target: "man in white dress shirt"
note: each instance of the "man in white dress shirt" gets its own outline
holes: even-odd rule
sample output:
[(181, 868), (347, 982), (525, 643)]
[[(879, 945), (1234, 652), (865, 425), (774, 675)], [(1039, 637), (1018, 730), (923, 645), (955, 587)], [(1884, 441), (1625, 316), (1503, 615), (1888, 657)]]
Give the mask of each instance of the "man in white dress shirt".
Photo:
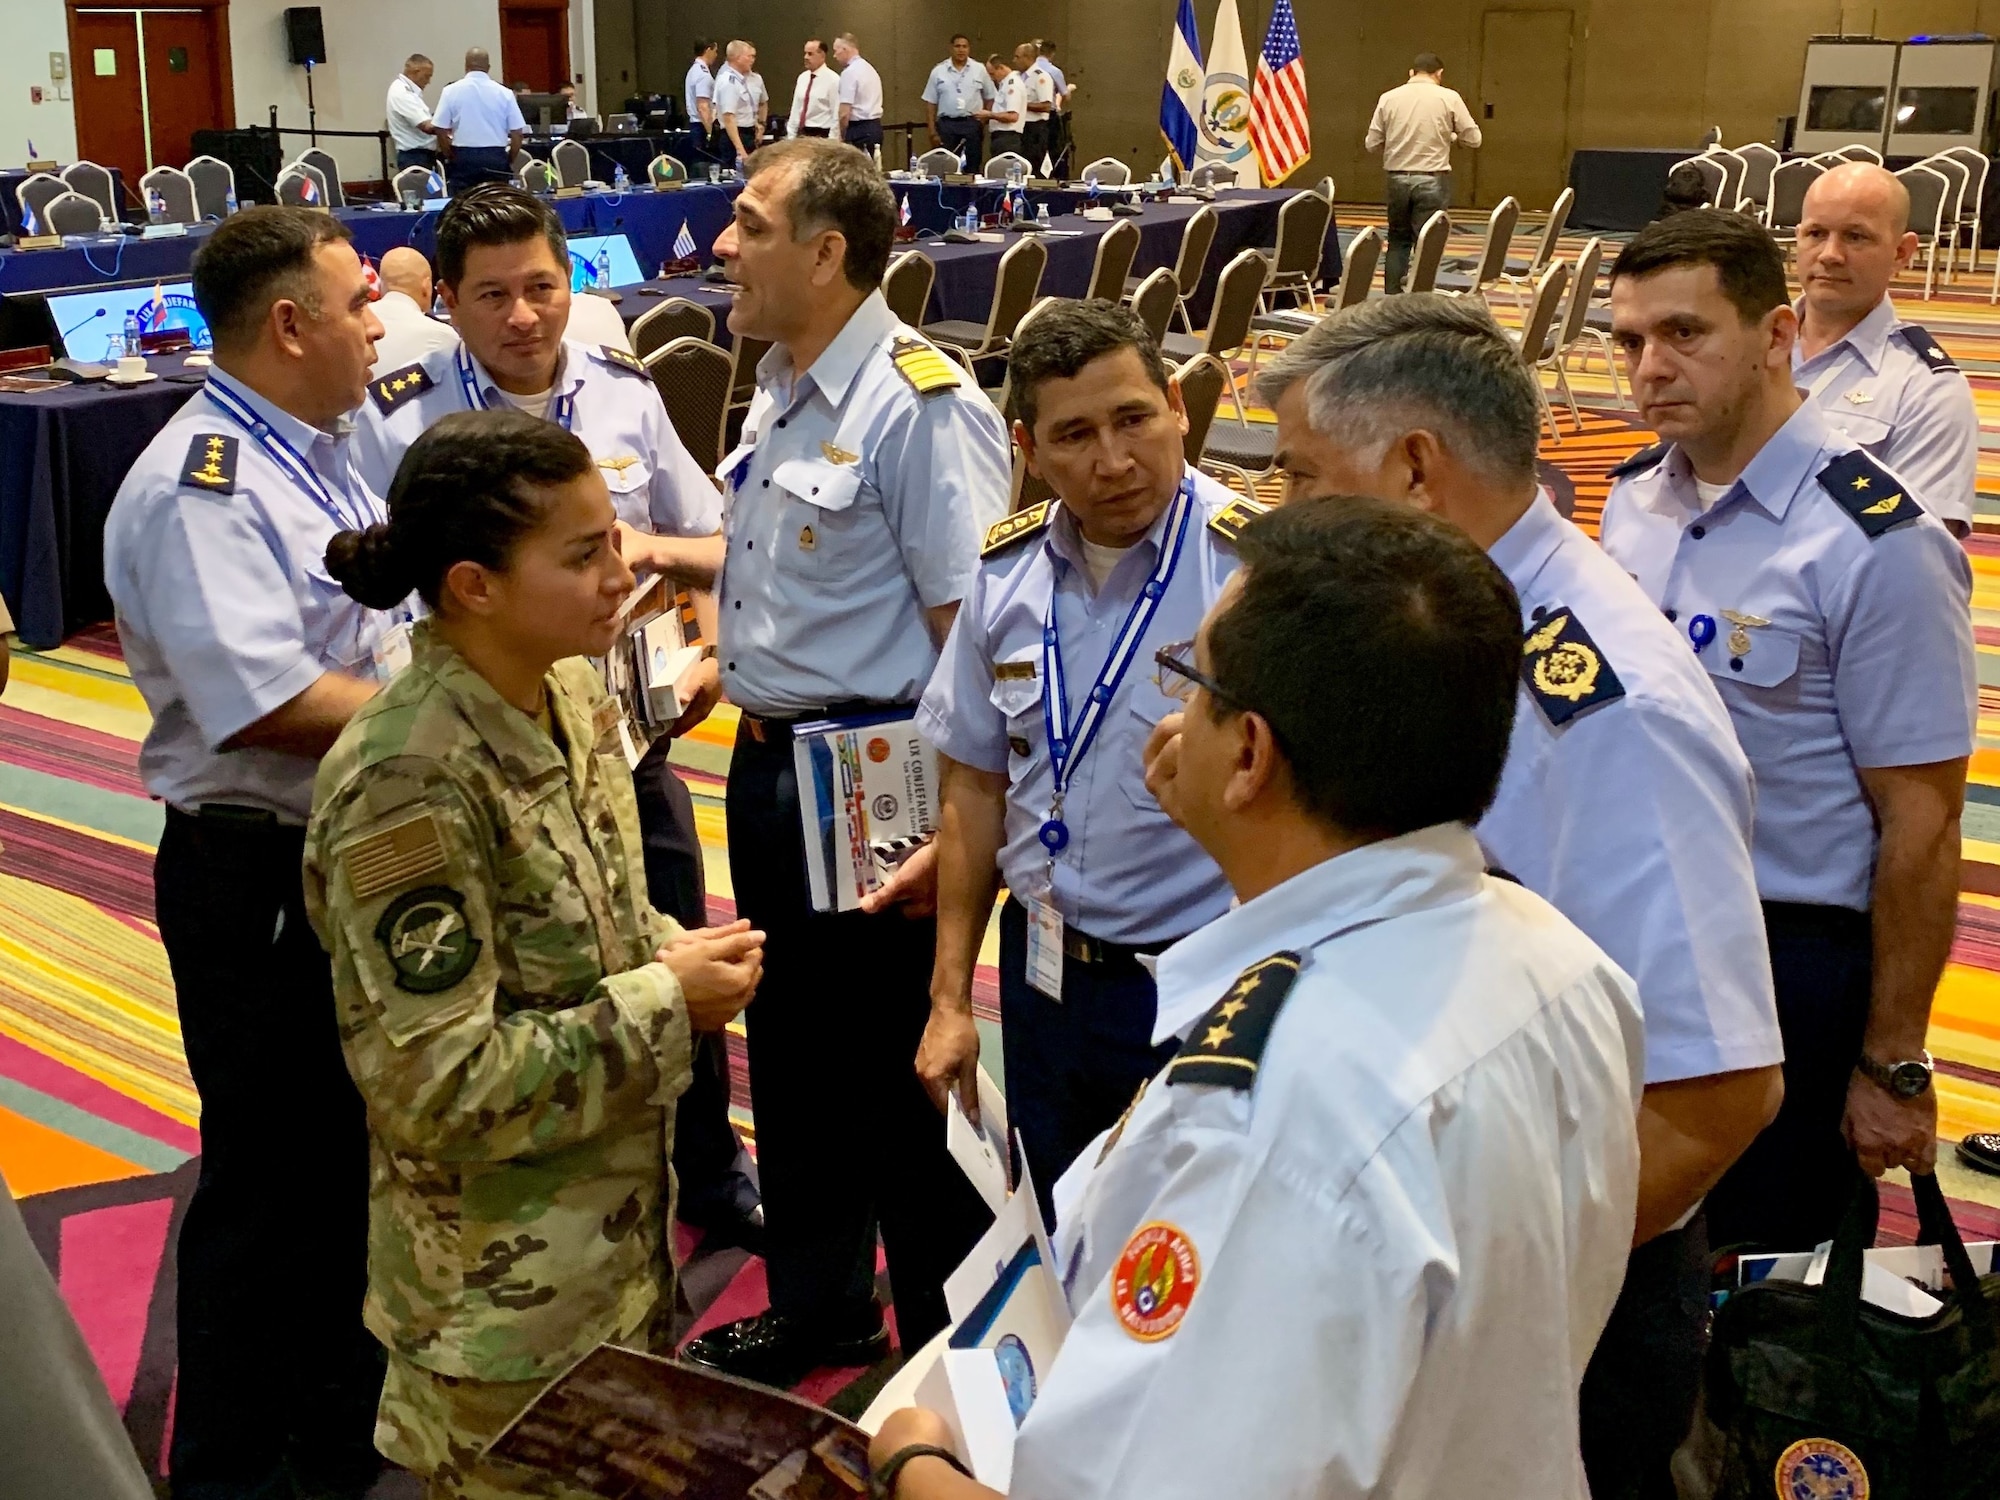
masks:
[(857, 39), (853, 34), (844, 32), (835, 37), (834, 54), (842, 69), (838, 84), (839, 138), (870, 154), (882, 144), (883, 86), (879, 72), (860, 53)]
[(410, 166), (436, 167), (438, 159), (432, 113), (423, 93), (434, 75), (434, 63), (421, 53), (411, 55), (389, 87), (385, 107), (385, 118), (396, 152), (395, 167), (398, 172)]
[(792, 105), (788, 117), (790, 135), (794, 138), (805, 136), (825, 138), (831, 136), (838, 122), (838, 99), (839, 75), (827, 65), (825, 45), (820, 38), (809, 38), (804, 45), (804, 67), (796, 80)]
[(375, 344), (375, 361), (369, 373), (393, 369), (422, 360), (430, 352), (456, 344), (459, 338), (451, 324), (430, 316), (434, 288), (429, 263), (422, 253), (409, 246), (399, 246), (386, 251), (377, 269), (383, 292), (373, 308), (385, 331)]
[[(1156, 737), (1146, 783), (1222, 869), (1241, 904), (1160, 956), (1157, 1037), (1184, 1039), (1177, 1056), (1058, 1184), (1054, 1262), (1075, 1320), (1017, 1435), (1009, 1494), (1016, 1500), (1149, 1496), (1418, 1500), (1477, 1495), (1581, 1500), (1576, 1401), (1585, 1365), (1617, 1295), (1635, 1215), (1643, 1028), (1633, 984), (1587, 937), (1527, 889), (1488, 874), (1471, 828), (1495, 796), (1511, 732), (1521, 651), (1518, 603), (1502, 572), (1458, 529), (1403, 505), (1347, 500), (1297, 503), (1247, 524), (1237, 541), (1242, 563), (1191, 643), (1158, 652), (1160, 678), (1186, 697), (1177, 731)], [(954, 1469), (949, 1428), (931, 1412), (892, 1414), (873, 1444), (874, 1474), (900, 1500), (954, 1500), (991, 1494)]]
[(490, 57), (484, 48), (473, 47), (465, 55), (465, 75), (443, 89), (434, 120), (437, 136), (449, 147), (448, 184), (453, 196), (487, 181), (510, 181), (511, 161), (526, 135), (526, 124), (515, 93), (490, 77)]

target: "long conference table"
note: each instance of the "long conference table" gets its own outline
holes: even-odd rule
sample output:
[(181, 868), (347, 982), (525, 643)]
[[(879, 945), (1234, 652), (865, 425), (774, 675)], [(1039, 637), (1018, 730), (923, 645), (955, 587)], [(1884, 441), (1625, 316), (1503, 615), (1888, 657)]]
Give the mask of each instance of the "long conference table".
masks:
[[(34, 393), (0, 393), (0, 586), (25, 644), (44, 649), (112, 613), (101, 579), (104, 518), (126, 471), (179, 407), (199, 389), (202, 377), (171, 355), (150, 362), (160, 380), (123, 389), (94, 384)], [(627, 233), (641, 266), (660, 267), (684, 222), (704, 253), (731, 217), (732, 189), (698, 184), (676, 192), (559, 199), (555, 205), (572, 235)], [(938, 264), (927, 320), (986, 318), (1000, 258), (1018, 236), (1007, 235), (1004, 243), (945, 244), (926, 230), (915, 243)], [(1241, 249), (1273, 245), (1278, 207), (1291, 193), (1243, 191), (1217, 197), (1217, 236), (1192, 302), (1196, 327), (1204, 320), (1218, 273)], [(1099, 238), (1110, 225), (1057, 212), (1054, 198), (1042, 292), (1074, 297), (1086, 291)], [(184, 239), (124, 242), (123, 262), (92, 251), (97, 268), (115, 267), (120, 274), (87, 277), (103, 282), (185, 276), (191, 253), (208, 231), (198, 229)], [(374, 257), (402, 243), (433, 251), (436, 214), (341, 209), (360, 249)], [(1142, 234), (1134, 274), (1172, 263), (1193, 204), (1154, 204), (1134, 219)], [(668, 294), (686, 295), (726, 311), (728, 291), (699, 277), (616, 288), (628, 323)], [(43, 263), (85, 253), (53, 250), (0, 257), (0, 293), (74, 285), (48, 279)], [(908, 184), (912, 221), (949, 221), (955, 199), (998, 190)], [(1329, 232), (1324, 256), (1330, 279), (1339, 278), (1339, 237)]]

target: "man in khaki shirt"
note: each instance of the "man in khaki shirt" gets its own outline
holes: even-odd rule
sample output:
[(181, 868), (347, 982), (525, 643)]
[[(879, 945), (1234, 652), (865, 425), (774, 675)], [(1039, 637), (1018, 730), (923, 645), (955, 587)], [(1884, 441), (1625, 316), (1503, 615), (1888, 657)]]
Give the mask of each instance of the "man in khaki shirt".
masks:
[(1455, 143), (1477, 148), (1481, 143), (1481, 131), (1458, 92), (1442, 86), (1443, 62), (1435, 53), (1419, 53), (1405, 84), (1380, 96), (1364, 142), (1368, 152), (1381, 151), (1387, 179), (1388, 250), (1384, 269), (1386, 291), (1401, 292), (1417, 228), (1435, 212), (1448, 207), (1451, 199), (1451, 148)]

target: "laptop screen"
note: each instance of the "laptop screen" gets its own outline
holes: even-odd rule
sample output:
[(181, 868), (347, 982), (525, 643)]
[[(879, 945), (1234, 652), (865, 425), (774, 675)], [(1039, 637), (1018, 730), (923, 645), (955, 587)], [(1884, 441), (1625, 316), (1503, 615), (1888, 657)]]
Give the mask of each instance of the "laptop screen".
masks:
[(50, 294), (46, 302), (65, 355), (90, 362), (116, 358), (124, 335), (126, 314), (136, 314), (140, 333), (155, 333), (170, 329), (186, 329), (195, 347), (207, 350), (212, 342), (209, 329), (194, 301), (189, 280), (164, 281), (163, 283)]
[(572, 291), (581, 291), (597, 284), (601, 276), (605, 286), (629, 286), (645, 280), (626, 235), (622, 234), (569, 238), (568, 245), (571, 258)]

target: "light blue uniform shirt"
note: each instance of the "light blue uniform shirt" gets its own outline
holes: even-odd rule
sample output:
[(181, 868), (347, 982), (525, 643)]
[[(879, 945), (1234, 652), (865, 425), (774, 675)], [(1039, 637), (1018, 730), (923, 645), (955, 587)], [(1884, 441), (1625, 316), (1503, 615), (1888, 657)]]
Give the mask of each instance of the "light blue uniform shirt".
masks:
[(472, 71), (443, 88), (432, 124), (451, 133), (453, 146), (469, 148), (506, 148), (511, 132), (527, 130), (516, 94), (483, 71)]
[(1508, 756), (1496, 800), (1476, 831), (1490, 861), (1560, 909), (1635, 979), (1645, 1011), (1648, 1084), (1778, 1064), (1783, 1058), (1766, 937), (1752, 860), (1753, 777), (1720, 697), (1685, 641), (1624, 573), (1542, 494), (1488, 553), (1517, 589), (1529, 634), (1565, 611), (1577, 621), (1624, 691), (1557, 724), (1524, 677)]
[[(585, 443), (600, 466), (619, 519), (641, 531), (676, 536), (710, 536), (721, 528), (721, 503), (715, 485), (687, 453), (649, 376), (618, 362), (602, 348), (565, 342), (547, 415), (554, 421), (567, 414), (569, 429)], [(508, 409), (509, 403), (480, 363), (467, 352), (463, 359), (472, 376), (473, 392), (469, 397), (460, 374), (460, 344), (433, 351), (417, 364), (375, 374), (357, 418), (355, 454), (361, 474), (386, 496), (405, 452), (421, 433), (448, 413), (478, 408)]]
[[(1970, 755), (1977, 702), (1967, 557), (1938, 520), (1922, 512), (1874, 537), (1818, 481), (1823, 470), (1858, 446), (1829, 428), (1813, 404), (1805, 402), (1770, 440), (1713, 509), (1703, 514), (1688, 459), (1679, 449), (1619, 480), (1606, 501), (1602, 545), (1686, 637), (1698, 614), (1715, 621), (1715, 635), (1697, 658), (1715, 681), (1756, 776), (1757, 802), (1753, 847), (1759, 893), (1766, 900), (1869, 909), (1878, 837), (1858, 769), (1928, 764)], [(1749, 650), (1731, 650), (1734, 628), (1725, 610), (1768, 623), (1742, 626)]]
[[(240, 400), (269, 434), (290, 444), (323, 483), (342, 519), (338, 522), (204, 391), (184, 406), (148, 445), (121, 485), (104, 526), (105, 577), (128, 667), (154, 718), (140, 753), (140, 771), (150, 793), (187, 812), (213, 801), (262, 808), (297, 826), (309, 818), (317, 759), (266, 748), (220, 749), (224, 742), (296, 697), (329, 670), (373, 678), (375, 646), (409, 611), (370, 611), (349, 598), (325, 570), (324, 552), (335, 532), (385, 519), (385, 509), (354, 468), (345, 424), (337, 434), (311, 427), (215, 368), (207, 383)], [(224, 481), (191, 480), (211, 452)], [(233, 481), (226, 450), (210, 446), (212, 437), (233, 442)]]
[(755, 714), (786, 717), (845, 702), (916, 703), (939, 658), (923, 611), (964, 599), (977, 571), (983, 534), (1005, 511), (1010, 485), (1010, 446), (1000, 414), (970, 380), (927, 396), (921, 395), (891, 357), (901, 339), (928, 350), (913, 329), (897, 320), (878, 291), (870, 296), (806, 372), (796, 373), (782, 344), (765, 355), (739, 447), (724, 460), (726, 557), (719, 585), (721, 682), (731, 701)]
[(934, 105), (940, 118), (967, 118), (993, 99), (992, 82), (984, 67), (970, 58), (963, 68), (957, 68), (948, 58), (936, 65), (930, 74), (922, 94), (924, 102)]
[(758, 109), (767, 103), (768, 95), (760, 75), (753, 73), (745, 75), (726, 62), (716, 77), (713, 100), (718, 124), (726, 118), (733, 118), (741, 131), (756, 124)]
[(1059, 113), (1062, 105), (1062, 96), (1067, 93), (1066, 77), (1060, 67), (1047, 57), (1038, 57), (1032, 67), (1048, 74), (1054, 80), (1056, 101)]
[(691, 125), (700, 126), (700, 114), (696, 101), (703, 99), (713, 101), (715, 88), (713, 75), (708, 65), (698, 58), (690, 68), (686, 76), (684, 90), (684, 101), (687, 115)]
[[(917, 725), (942, 753), (976, 769), (1010, 775), (1000, 873), (1023, 902), (1048, 897), (1052, 867), (1037, 832), (1052, 810), (1053, 778), (1042, 695), (1042, 632), (1052, 593), (1062, 652), (1068, 713), (1073, 728), (1123, 625), (1159, 559), (1173, 507), (1118, 562), (1101, 589), (1094, 589), (1075, 519), (1058, 505), (1043, 533), (994, 556), (980, 567), (920, 707)], [(1190, 639), (1239, 562), (1233, 545), (1207, 523), (1233, 501), (1231, 491), (1197, 472), (1187, 537), (1172, 579), (1083, 759), (1074, 769), (1062, 810), (1071, 839), (1053, 861), (1054, 903), (1067, 923), (1095, 938), (1127, 945), (1180, 938), (1229, 909), (1230, 890), (1219, 868), (1163, 811), (1144, 783), (1142, 749), (1159, 718), (1179, 707), (1156, 683), (1154, 653), (1168, 643)]]
[(1975, 506), (1980, 432), (1973, 396), (1965, 376), (1926, 332), (1899, 319), (1890, 300), (1886, 298), (1842, 339), (1806, 361), (1801, 343), (1793, 348), (1794, 378), (1822, 410), (1829, 425), (1858, 444), (1912, 485), (1911, 496), (1940, 518), (1971, 524)]

